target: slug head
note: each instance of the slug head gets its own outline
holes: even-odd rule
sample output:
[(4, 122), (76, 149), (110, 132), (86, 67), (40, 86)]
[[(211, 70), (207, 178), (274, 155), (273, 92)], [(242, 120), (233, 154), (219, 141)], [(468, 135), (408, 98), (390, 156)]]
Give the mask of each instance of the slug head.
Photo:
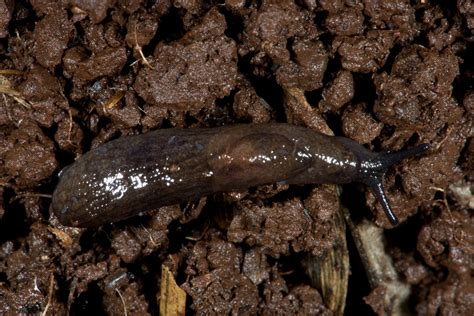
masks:
[(412, 148), (395, 152), (391, 152), (371, 153), (365, 157), (360, 157), (360, 167), (357, 180), (370, 186), (377, 199), (381, 204), (385, 213), (392, 225), (398, 225), (399, 222), (397, 217), (393, 212), (384, 191), (382, 180), (388, 168), (406, 158), (422, 154), (430, 148), (429, 144), (422, 144)]

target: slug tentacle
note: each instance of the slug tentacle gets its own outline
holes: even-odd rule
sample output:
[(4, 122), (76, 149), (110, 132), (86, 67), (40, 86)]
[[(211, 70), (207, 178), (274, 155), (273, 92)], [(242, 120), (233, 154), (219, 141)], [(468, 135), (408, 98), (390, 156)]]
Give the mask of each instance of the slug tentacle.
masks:
[(426, 143), (418, 145), (412, 148), (395, 152), (384, 152), (377, 155), (378, 159), (386, 171), (390, 166), (391, 166), (409, 157), (416, 156), (421, 154), (427, 151), (430, 147), (430, 145)]
[(371, 158), (360, 161), (360, 166), (358, 180), (370, 186), (377, 199), (382, 206), (385, 213), (392, 225), (398, 225), (399, 222), (397, 216), (393, 213), (385, 193), (382, 182), (385, 174), (389, 167), (409, 157), (419, 155), (425, 152), (430, 148), (430, 144), (422, 144), (412, 148), (395, 152), (384, 152), (376, 154)]

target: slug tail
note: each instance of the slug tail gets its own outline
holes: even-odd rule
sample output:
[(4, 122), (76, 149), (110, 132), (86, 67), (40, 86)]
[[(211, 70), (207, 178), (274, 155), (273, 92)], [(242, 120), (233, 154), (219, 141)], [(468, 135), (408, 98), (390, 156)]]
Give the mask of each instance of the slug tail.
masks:
[(389, 167), (409, 157), (419, 155), (425, 152), (430, 148), (429, 144), (422, 144), (409, 149), (396, 152), (385, 152), (377, 154), (371, 159), (361, 162), (361, 170), (359, 175), (361, 182), (363, 182), (370, 186), (377, 199), (382, 206), (384, 211), (390, 222), (394, 226), (399, 224), (399, 221), (397, 217), (393, 212), (390, 206), (387, 196), (386, 196), (382, 182), (384, 176)]

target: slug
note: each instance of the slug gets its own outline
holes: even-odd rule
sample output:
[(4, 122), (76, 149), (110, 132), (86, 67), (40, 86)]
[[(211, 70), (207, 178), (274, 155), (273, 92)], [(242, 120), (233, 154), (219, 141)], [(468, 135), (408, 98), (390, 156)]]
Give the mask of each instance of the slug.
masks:
[(245, 190), (249, 187), (278, 182), (293, 184), (319, 184), (323, 183), (342, 184), (357, 181), (370, 186), (392, 224), (398, 224), (398, 219), (392, 211), (382, 185), (382, 178), (389, 167), (405, 158), (423, 153), (430, 147), (426, 143), (413, 148), (397, 152), (373, 153), (349, 138), (327, 136), (306, 128), (282, 123), (268, 124), (251, 124), (202, 129), (163, 129), (136, 136), (123, 137), (109, 142), (85, 154), (61, 172), (59, 182), (53, 194), (52, 208), (61, 223), (68, 226), (90, 227), (121, 220), (162, 206), (180, 203), (218, 192)]

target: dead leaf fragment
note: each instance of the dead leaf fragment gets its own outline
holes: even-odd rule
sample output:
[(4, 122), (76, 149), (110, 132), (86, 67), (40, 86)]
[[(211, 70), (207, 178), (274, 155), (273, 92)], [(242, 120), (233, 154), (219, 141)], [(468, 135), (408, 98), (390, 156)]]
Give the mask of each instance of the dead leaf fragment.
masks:
[(185, 291), (180, 288), (177, 284), (172, 273), (166, 265), (162, 265), (161, 280), (161, 284), (160, 311), (160, 315), (163, 316), (185, 315), (186, 301), (186, 295)]

